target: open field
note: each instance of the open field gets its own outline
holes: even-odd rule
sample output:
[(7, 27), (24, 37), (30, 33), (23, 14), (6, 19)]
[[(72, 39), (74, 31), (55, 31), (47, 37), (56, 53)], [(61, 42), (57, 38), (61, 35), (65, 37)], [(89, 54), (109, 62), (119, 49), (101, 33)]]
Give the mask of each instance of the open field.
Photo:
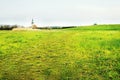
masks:
[(119, 80), (120, 78), (120, 25), (99, 25), (97, 26), (72, 28), (68, 29), (54, 30), (50, 30), (30, 31), (0, 31), (0, 80)]

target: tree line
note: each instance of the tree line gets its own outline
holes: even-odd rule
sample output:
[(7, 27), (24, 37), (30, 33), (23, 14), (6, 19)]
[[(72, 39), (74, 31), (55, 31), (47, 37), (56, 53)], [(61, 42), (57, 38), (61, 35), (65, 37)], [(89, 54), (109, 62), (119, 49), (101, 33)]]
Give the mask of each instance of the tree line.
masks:
[(17, 25), (0, 25), (0, 30), (12, 30), (13, 28), (17, 28), (19, 26)]

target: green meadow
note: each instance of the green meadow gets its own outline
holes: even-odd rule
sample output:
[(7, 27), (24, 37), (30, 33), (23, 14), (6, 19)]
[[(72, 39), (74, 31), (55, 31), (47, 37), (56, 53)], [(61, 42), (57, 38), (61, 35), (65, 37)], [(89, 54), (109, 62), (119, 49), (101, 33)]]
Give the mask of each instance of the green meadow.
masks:
[(120, 25), (97, 25), (93, 26), (85, 26), (74, 28), (65, 29), (51, 30), (29, 31), (0, 31), (0, 80), (120, 80)]

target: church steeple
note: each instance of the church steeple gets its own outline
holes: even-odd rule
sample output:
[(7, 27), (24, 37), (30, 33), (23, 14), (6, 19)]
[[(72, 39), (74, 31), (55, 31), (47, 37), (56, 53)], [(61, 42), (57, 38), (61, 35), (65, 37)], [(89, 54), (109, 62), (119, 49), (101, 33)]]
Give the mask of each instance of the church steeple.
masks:
[(34, 23), (34, 20), (32, 18), (31, 25), (32, 29), (37, 29), (37, 27)]
[(33, 18), (31, 23), (33, 26), (34, 22), (34, 21)]

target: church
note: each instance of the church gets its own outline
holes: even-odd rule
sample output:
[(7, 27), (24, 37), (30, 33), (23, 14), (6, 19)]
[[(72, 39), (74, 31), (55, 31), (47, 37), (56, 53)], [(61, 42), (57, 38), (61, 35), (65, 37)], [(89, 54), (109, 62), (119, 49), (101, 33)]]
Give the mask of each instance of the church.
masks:
[(32, 29), (37, 29), (38, 28), (37, 25), (35, 25), (33, 18), (31, 24)]

